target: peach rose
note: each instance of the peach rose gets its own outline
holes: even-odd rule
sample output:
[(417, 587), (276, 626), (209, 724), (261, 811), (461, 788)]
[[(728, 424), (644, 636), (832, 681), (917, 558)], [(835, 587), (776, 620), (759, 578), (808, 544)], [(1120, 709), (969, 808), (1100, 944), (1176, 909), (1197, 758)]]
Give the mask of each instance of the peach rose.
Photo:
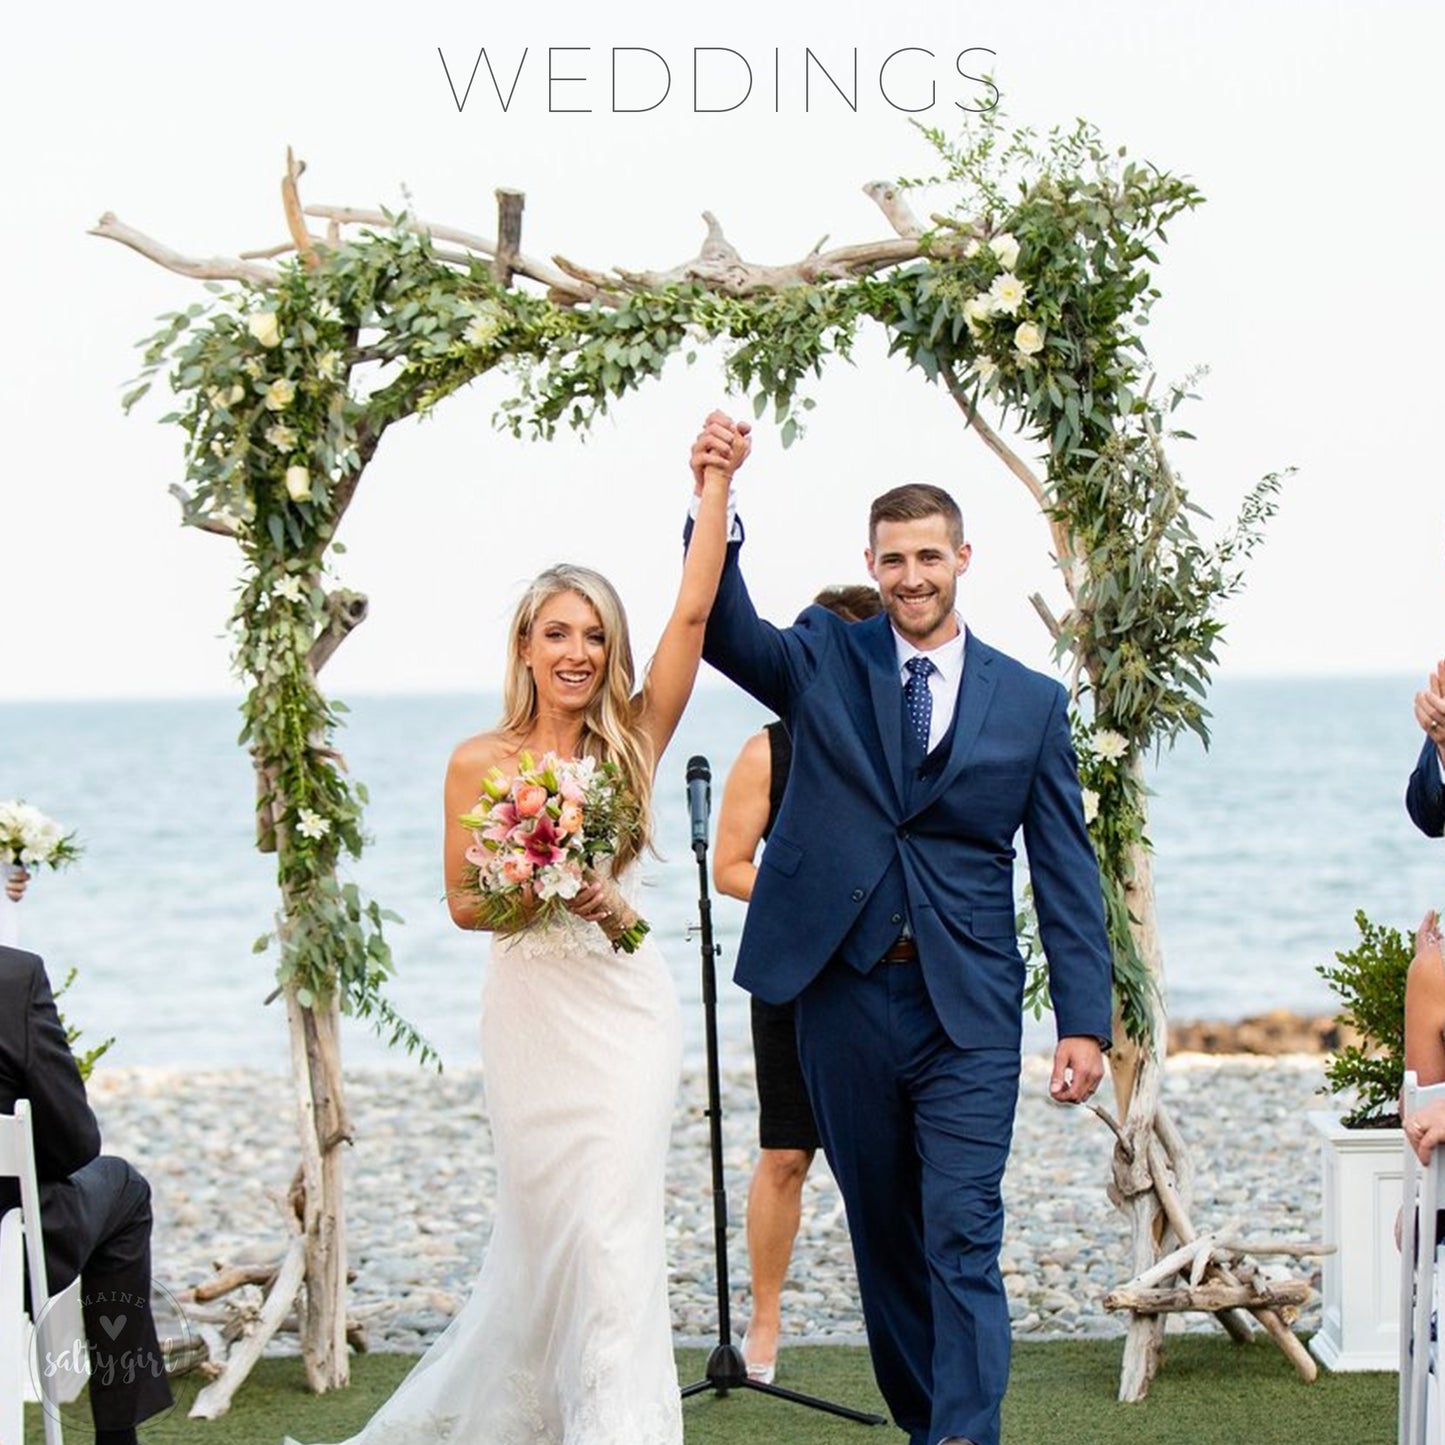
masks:
[(529, 881), (534, 871), (533, 863), (526, 856), (512, 856), (504, 860), (502, 866), (503, 875), (509, 882), (521, 884)]
[(567, 803), (562, 807), (557, 822), (557, 828), (560, 834), (571, 835), (580, 830), (583, 820), (583, 813), (581, 808), (574, 803)]
[(518, 791), (514, 800), (517, 813), (522, 818), (536, 817), (545, 808), (548, 798), (547, 790), (537, 784), (523, 786)]

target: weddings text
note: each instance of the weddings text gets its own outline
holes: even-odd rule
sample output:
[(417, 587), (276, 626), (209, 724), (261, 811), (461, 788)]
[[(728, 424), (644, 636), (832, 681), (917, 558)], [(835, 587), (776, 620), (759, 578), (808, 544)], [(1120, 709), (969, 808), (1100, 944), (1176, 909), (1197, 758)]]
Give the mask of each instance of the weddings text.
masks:
[(742, 108), (834, 113), (881, 105), (910, 114), (927, 112), (940, 104), (975, 114), (995, 109), (1001, 93), (989, 77), (991, 49), (975, 45), (957, 51), (950, 60), (923, 46), (903, 46), (879, 57), (861, 56), (858, 48), (820, 53), (807, 46), (798, 54), (775, 47), (769, 52), (748, 54), (728, 46), (694, 46), (687, 57), (667, 56), (647, 46), (548, 46), (544, 60), (527, 46), (518, 53), (481, 47), (474, 56), (447, 55), (439, 45), (438, 54), (456, 110), (498, 107), (503, 114), (530, 107), (553, 113), (642, 113), (689, 104), (694, 113), (730, 113)]

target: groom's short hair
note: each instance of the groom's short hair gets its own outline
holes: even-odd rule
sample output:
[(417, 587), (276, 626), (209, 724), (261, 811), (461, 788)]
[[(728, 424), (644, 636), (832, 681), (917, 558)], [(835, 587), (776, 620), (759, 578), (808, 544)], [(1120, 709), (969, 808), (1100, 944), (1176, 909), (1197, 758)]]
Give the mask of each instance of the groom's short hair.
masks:
[(964, 526), (960, 509), (950, 494), (941, 488), (925, 483), (909, 483), (894, 488), (876, 498), (871, 505), (869, 520), (869, 546), (874, 547), (878, 523), (886, 521), (898, 522), (918, 520), (933, 516), (942, 516), (948, 528), (951, 545), (956, 549), (964, 544)]

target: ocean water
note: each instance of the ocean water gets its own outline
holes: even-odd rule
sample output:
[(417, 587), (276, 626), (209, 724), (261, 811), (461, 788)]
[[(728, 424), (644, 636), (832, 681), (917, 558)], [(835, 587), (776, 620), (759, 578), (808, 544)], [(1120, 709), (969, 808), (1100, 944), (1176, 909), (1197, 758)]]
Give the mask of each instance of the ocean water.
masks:
[[(87, 853), (69, 872), (42, 874), (18, 911), (22, 944), (43, 954), (56, 981), (73, 964), (81, 971), (65, 1009), (91, 1040), (114, 1034), (111, 1062), (183, 1067), (287, 1067), (284, 1013), (266, 1006), (275, 958), (250, 951), (277, 906), (272, 860), (255, 853), (251, 835), (253, 783), (247, 755), (234, 743), (240, 717), (230, 700), (0, 704), (0, 798), (23, 796), (80, 833)], [(1189, 738), (1153, 766), (1151, 814), (1169, 1010), (1176, 1017), (1234, 1018), (1276, 1007), (1332, 1013), (1334, 1004), (1314, 969), (1354, 940), (1353, 912), (1412, 929), (1427, 907), (1445, 904), (1445, 853), (1410, 825), (1402, 795), (1421, 740), (1411, 713), (1411, 678), (1323, 680), (1223, 680), (1213, 693), (1214, 741), (1208, 753)], [(440, 879), (441, 782), (452, 745), (495, 720), (497, 699), (483, 696), (356, 698), (340, 744), (352, 771), (371, 791), (368, 827), (375, 841), (351, 876), (405, 919), (389, 931), (397, 965), (393, 1000), (452, 1064), (476, 1063), (478, 999), (487, 943), (449, 924)], [(697, 917), (697, 869), (689, 847), (683, 772), (693, 753), (710, 758), (717, 800), (728, 765), (766, 714), (736, 691), (700, 690), (663, 762), (657, 787), (661, 859), (651, 861), (645, 910), (671, 963), (689, 1024), (688, 1050), (701, 1052), (700, 944), (688, 929)], [(747, 1057), (747, 998), (729, 980), (744, 908), (723, 897), (714, 902), (724, 1059)], [(409, 1065), (355, 1021), (348, 1021), (344, 1053), (349, 1063)], [(1048, 1046), (1049, 1020), (1026, 1030), (1030, 1047)]]

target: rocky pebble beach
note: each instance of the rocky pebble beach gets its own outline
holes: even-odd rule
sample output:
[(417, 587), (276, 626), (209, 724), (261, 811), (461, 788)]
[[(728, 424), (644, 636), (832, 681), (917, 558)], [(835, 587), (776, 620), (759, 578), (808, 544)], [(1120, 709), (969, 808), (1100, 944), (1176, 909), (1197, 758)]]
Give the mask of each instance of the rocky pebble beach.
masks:
[[(356, 1071), (347, 1080), (356, 1136), (347, 1158), (347, 1213), (354, 1316), (364, 1324), (370, 1348), (418, 1353), (442, 1329), (464, 1299), (489, 1238), (496, 1184), (480, 1069), (449, 1069), (443, 1076), (419, 1070)], [(180, 1072), (100, 1067), (90, 1084), (108, 1151), (129, 1156), (151, 1180), (155, 1211), (155, 1279), (175, 1295), (210, 1278), (216, 1265), (259, 1264), (280, 1256), (285, 1230), (279, 1204), (295, 1167), (294, 1112), (288, 1079), (254, 1072)], [(1092, 1112), (1055, 1106), (1047, 1098), (1048, 1060), (1026, 1059), (1012, 1156), (1004, 1185), (1008, 1218), (1002, 1264), (1016, 1334), (1033, 1338), (1119, 1335), (1124, 1322), (1103, 1309), (1103, 1295), (1128, 1277), (1125, 1222), (1105, 1195), (1113, 1136)], [(1168, 1061), (1164, 1094), (1195, 1155), (1195, 1220), (1199, 1228), (1302, 1241), (1318, 1238), (1321, 1217), (1318, 1142), (1304, 1115), (1322, 1107), (1323, 1063), (1318, 1056), (1185, 1056)], [(693, 1070), (683, 1081), (674, 1128), (667, 1201), (674, 1329), (681, 1343), (715, 1343), (717, 1331), (711, 1185), (703, 1075)], [(820, 1157), (805, 1186), (802, 1224), (784, 1302), (785, 1335), (795, 1341), (861, 1343), (863, 1335), (851, 1249), (836, 1185)], [(757, 1130), (751, 1068), (724, 1074), (724, 1153), (732, 1227), (729, 1254), (733, 1319), (739, 1332), (749, 1311), (742, 1223)], [(1170, 1329), (1212, 1330), (1208, 1316), (1172, 1316)], [(1305, 1260), (1296, 1269), (1318, 1288), (1318, 1261)], [(1298, 1323), (1318, 1327), (1318, 1297)], [(272, 1349), (294, 1349), (294, 1336), (282, 1335)]]

